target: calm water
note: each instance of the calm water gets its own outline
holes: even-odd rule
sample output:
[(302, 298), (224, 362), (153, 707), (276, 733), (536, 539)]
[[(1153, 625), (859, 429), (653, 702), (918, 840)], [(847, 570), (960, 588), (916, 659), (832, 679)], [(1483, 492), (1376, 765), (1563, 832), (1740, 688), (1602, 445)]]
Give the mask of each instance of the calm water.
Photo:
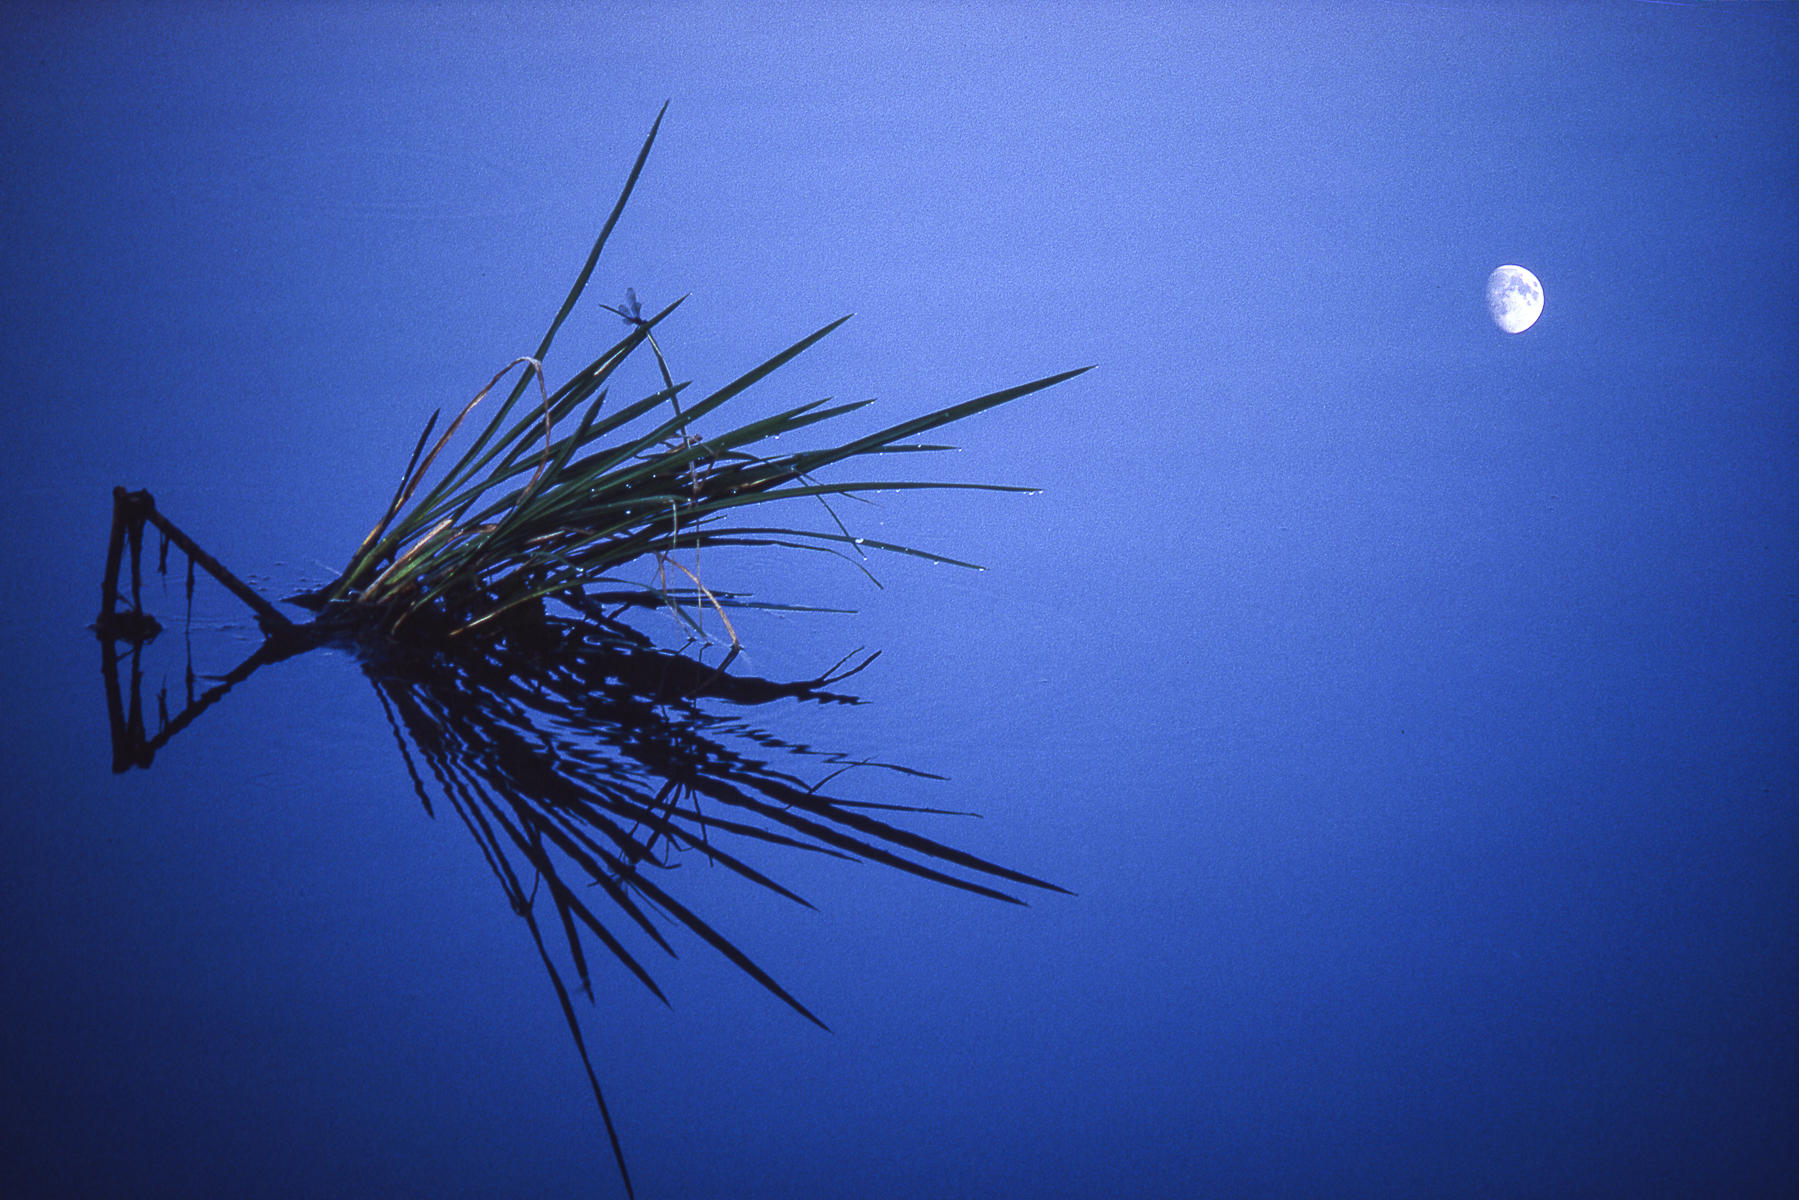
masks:
[[(7, 10), (1, 21), (7, 506), (0, 635), (6, 682), (0, 1189), (13, 1196), (620, 1196), (606, 1136), (544, 962), (475, 838), (434, 786), (427, 812), (380, 694), (356, 656), (331, 648), (263, 667), (137, 770), (114, 773), (94, 616), (113, 484), (150, 487), (165, 512), (270, 596), (327, 578), (379, 514), (422, 421), (537, 344), (663, 98), (669, 119), (589, 300), (691, 298), (662, 340), (676, 372), (708, 390), (847, 310), (859, 317), (764, 387), (750, 408), (880, 395), (869, 426), (1087, 362), (1101, 369), (956, 430), (932, 477), (1037, 484), (1042, 495), (887, 496), (844, 513), (856, 532), (981, 561), (987, 572), (879, 561), (880, 590), (840, 563), (717, 556), (708, 581), (859, 612), (748, 620), (748, 670), (803, 679), (860, 647), (882, 650), (847, 706), (785, 700), (738, 713), (770, 738), (946, 777), (857, 768), (830, 785), (846, 799), (981, 813), (910, 818), (911, 828), (1070, 889), (1009, 906), (868, 864), (774, 851), (754, 863), (816, 907), (794, 906), (692, 856), (657, 880), (718, 926), (831, 1028), (819, 1030), (689, 934), (649, 965), (669, 1004), (600, 956), (582, 1028), (641, 1196), (1330, 1196), (1779, 1194), (1798, 1169), (1799, 988), (1794, 883), (1799, 777), (1799, 411), (1797, 28), (1792, 5), (1624, 4), (1479, 12), (1421, 6), (934, 9), (819, 7), (774, 20), (551, 10)], [(146, 600), (169, 627), (141, 663), (149, 728), (256, 648), (255, 628), (230, 598), (203, 586), (186, 626), (178, 560)], [(1481, 289), (1509, 261), (1544, 281), (1545, 315), (1517, 337), (1492, 328)], [(568, 323), (547, 366), (555, 383), (620, 327), (595, 302)], [(835, 766), (771, 755), (811, 784)]]

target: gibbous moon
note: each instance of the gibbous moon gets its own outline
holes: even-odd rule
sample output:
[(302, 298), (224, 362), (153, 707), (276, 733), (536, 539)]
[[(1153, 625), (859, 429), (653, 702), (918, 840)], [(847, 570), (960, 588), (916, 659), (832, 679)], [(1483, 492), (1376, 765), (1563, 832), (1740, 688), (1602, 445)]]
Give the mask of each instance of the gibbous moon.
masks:
[(1535, 323), (1544, 308), (1544, 293), (1538, 278), (1527, 269), (1514, 265), (1503, 265), (1492, 271), (1487, 283), (1487, 298), (1492, 319), (1500, 330), (1513, 334), (1521, 333)]

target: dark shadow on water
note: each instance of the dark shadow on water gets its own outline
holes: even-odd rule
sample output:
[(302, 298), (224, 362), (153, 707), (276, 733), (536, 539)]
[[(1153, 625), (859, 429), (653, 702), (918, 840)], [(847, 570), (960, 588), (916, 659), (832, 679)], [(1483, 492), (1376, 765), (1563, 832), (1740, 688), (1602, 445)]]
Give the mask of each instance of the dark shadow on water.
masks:
[[(419, 800), (433, 817), (448, 809), (465, 825), (538, 950), (593, 1090), (627, 1194), (632, 1191), (622, 1148), (589, 1054), (580, 1014), (592, 1011), (592, 960), (610, 958), (667, 1003), (643, 958), (658, 951), (674, 955), (667, 932), (680, 928), (701, 939), (798, 1014), (823, 1026), (815, 1015), (671, 890), (681, 861), (709, 863), (798, 904), (811, 905), (753, 864), (758, 854), (811, 853), (882, 864), (931, 881), (1017, 904), (1008, 888), (1062, 889), (904, 829), (892, 820), (935, 810), (854, 802), (836, 795), (857, 767), (924, 774), (782, 740), (748, 718), (751, 709), (777, 703), (855, 704), (842, 687), (873, 655), (808, 680), (785, 682), (739, 674), (657, 647), (625, 628), (547, 618), (534, 626), (527, 644), (497, 643), (453, 654), (364, 641), (353, 645), (387, 715)], [(114, 771), (150, 767), (158, 750), (262, 667), (298, 652), (293, 645), (266, 642), (231, 671), (200, 687), (190, 665), (182, 707), (172, 712), (166, 693), (157, 698), (156, 733), (148, 732), (139, 662), (143, 643), (101, 640)]]

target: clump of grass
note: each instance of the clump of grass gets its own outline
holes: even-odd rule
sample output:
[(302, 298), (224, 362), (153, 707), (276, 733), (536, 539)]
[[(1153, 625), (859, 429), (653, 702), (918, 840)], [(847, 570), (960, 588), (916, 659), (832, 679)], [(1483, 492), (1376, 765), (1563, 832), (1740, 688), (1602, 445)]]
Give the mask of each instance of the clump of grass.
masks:
[[(871, 403), (818, 400), (717, 432), (699, 433), (725, 406), (839, 327), (847, 316), (819, 328), (715, 392), (682, 406), (687, 384), (675, 382), (655, 334), (683, 300), (644, 317), (632, 297), (613, 312), (625, 319), (629, 331), (553, 393), (544, 380), (543, 359), (581, 294), (639, 178), (663, 117), (659, 112), (593, 250), (535, 353), (510, 362), (435, 436), (441, 410), (427, 422), (387, 509), (336, 580), (309, 598), (330, 617), (394, 634), (483, 639), (540, 621), (548, 601), (605, 623), (632, 605), (665, 606), (697, 629), (704, 608), (714, 609), (736, 644), (725, 608), (743, 600), (707, 587), (696, 568), (677, 561), (674, 554), (724, 546), (796, 548), (858, 556), (870, 549), (953, 563), (958, 561), (915, 548), (854, 537), (830, 508), (830, 499), (892, 489), (966, 487), (1013, 492), (1029, 488), (873, 478), (823, 482), (818, 473), (851, 460), (949, 448), (910, 439), (1072, 378), (1087, 367), (1003, 389), (831, 446), (775, 453), (774, 440), (845, 416)], [(609, 384), (621, 367), (647, 347), (664, 385), (649, 395), (608, 408)], [(453, 436), (514, 368), (520, 372), (508, 395), (459, 458), (432, 476)], [(759, 521), (760, 506), (802, 497), (820, 500), (820, 528)], [(645, 558), (655, 563), (654, 583), (626, 579), (620, 569)]]

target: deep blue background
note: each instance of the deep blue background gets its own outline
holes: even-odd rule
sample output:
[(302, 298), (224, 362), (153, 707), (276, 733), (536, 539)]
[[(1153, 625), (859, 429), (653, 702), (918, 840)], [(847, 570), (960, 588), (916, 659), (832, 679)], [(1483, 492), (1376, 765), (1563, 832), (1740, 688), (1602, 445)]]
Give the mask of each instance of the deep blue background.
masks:
[[(884, 649), (857, 710), (765, 713), (780, 734), (943, 773), (942, 785), (860, 772), (860, 798), (981, 810), (925, 829), (1078, 891), (1015, 910), (862, 867), (773, 862), (820, 913), (749, 897), (694, 864), (686, 891), (835, 1029), (813, 1029), (694, 943), (660, 972), (672, 1012), (618, 973), (589, 1027), (642, 1196), (1430, 1196), (1779, 1194), (1799, 1170), (1799, 943), (1795, 928), (1799, 567), (1799, 28), (1790, 3), (1585, 6), (810, 6), (732, 17), (712, 6), (13, 6), (0, 8), (0, 385), (5, 404), (0, 995), (0, 1184), (24, 1196), (613, 1195), (618, 1187), (584, 1080), (530, 942), (460, 826), (421, 813), (377, 702), (348, 656), (322, 651), (264, 671), (137, 774), (110, 775), (92, 619), (112, 484), (151, 487), (163, 510), (273, 595), (328, 576), (377, 516), (422, 420), (537, 344), (664, 98), (668, 122), (590, 298), (693, 296), (662, 337), (677, 372), (707, 390), (847, 310), (860, 315), (747, 403), (880, 396), (873, 423), (1089, 362), (1100, 370), (954, 431), (965, 452), (921, 471), (1043, 486), (1040, 496), (895, 496), (850, 514), (857, 531), (980, 560), (989, 572), (881, 562), (882, 592), (838, 564), (717, 558), (710, 580), (861, 612), (748, 623), (754, 669), (811, 675), (860, 644)], [(1489, 324), (1483, 281), (1506, 261), (1540, 275), (1547, 311), (1518, 337)], [(204, 595), (192, 651), (201, 670), (224, 671), (255, 642), (243, 613)], [(547, 364), (557, 383), (620, 328), (589, 301)], [(184, 649), (177, 633), (155, 644), (151, 682), (179, 688)]]

